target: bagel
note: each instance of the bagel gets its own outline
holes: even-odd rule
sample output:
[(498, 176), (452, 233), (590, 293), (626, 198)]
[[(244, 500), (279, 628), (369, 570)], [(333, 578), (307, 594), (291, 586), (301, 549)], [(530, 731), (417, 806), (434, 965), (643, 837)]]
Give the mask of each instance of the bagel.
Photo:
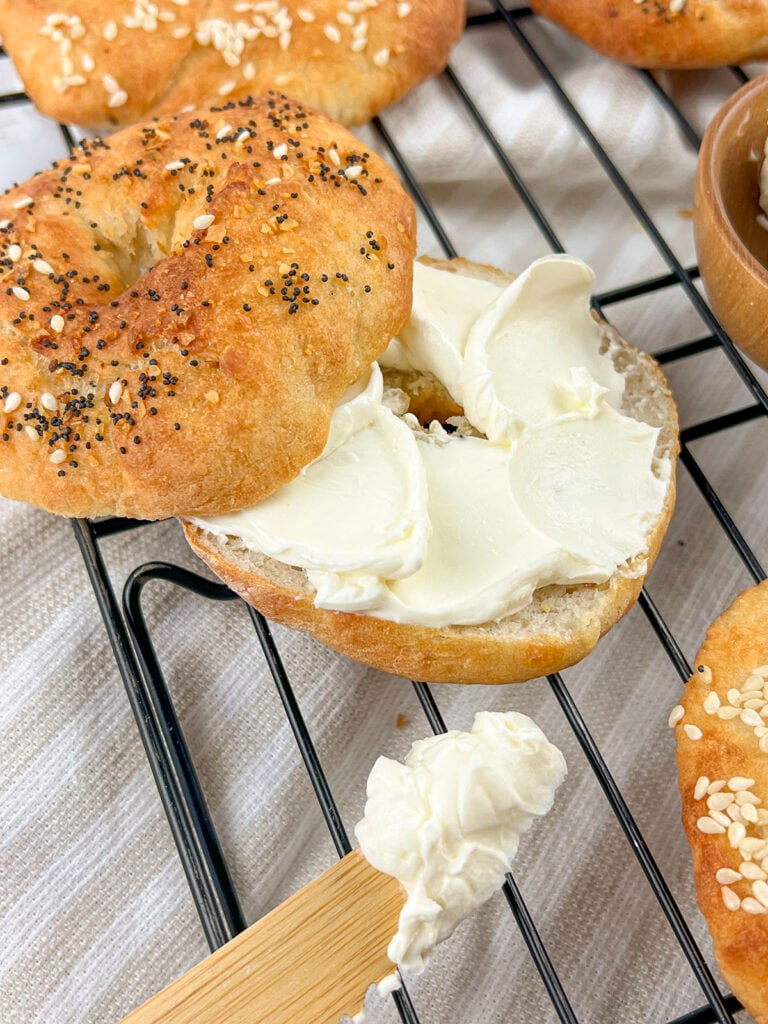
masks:
[(290, 100), (275, 95), (200, 110), (124, 130), (107, 140), (87, 140), (66, 159), (0, 197), (0, 262), (5, 286), (0, 291), (0, 493), (67, 516), (120, 515), (143, 519), (210, 514), (251, 504), (287, 482), (323, 449), (336, 402), (409, 316), (415, 231), (413, 206), (391, 171), (342, 127)]
[(106, 6), (95, 0), (0, 0), (0, 34), (30, 97), (42, 112), (58, 120), (102, 129), (129, 124), (154, 113), (165, 117), (190, 104), (236, 100), (277, 88), (347, 125), (363, 123), (419, 82), (443, 69), (464, 25), (464, 0), (193, 0), (118, 0)]
[[(318, 575), (307, 567), (314, 556), (308, 539), (280, 552), (280, 541), (251, 541), (262, 526), (248, 527), (250, 541), (232, 531), (233, 518), (184, 521), (186, 539), (207, 565), (249, 603), (275, 621), (303, 630), (342, 654), (382, 670), (423, 681), (489, 683), (519, 682), (564, 668), (583, 658), (601, 637), (635, 602), (647, 573), (655, 559), (675, 501), (674, 465), (678, 446), (676, 407), (660, 371), (653, 359), (624, 342), (604, 321), (591, 319), (587, 299), (591, 276), (585, 289), (580, 281), (579, 308), (565, 307), (566, 329), (576, 321), (595, 336), (593, 361), (601, 360), (598, 349), (609, 356), (604, 363), (622, 384), (621, 412), (635, 422), (638, 433), (655, 434), (644, 454), (643, 477), (657, 502), (639, 527), (639, 540), (624, 563), (612, 565), (599, 582), (572, 582), (578, 575), (558, 576), (559, 569), (548, 569), (521, 599), (499, 592), (492, 616), (476, 621), (492, 588), (478, 583), (479, 603), (455, 615), (460, 621), (438, 621), (428, 607), (423, 621), (394, 621), (388, 609), (365, 613), (342, 608), (346, 594), (356, 595), (354, 576)], [(447, 445), (444, 427), (415, 425), (413, 413), (417, 409), (425, 425), (435, 416), (465, 439), (456, 443), (473, 454), (466, 479), (456, 480), (456, 491), (484, 493), (481, 477), (472, 475), (488, 454), (501, 459), (513, 448), (503, 427), (490, 426), (499, 436), (491, 443), (470, 423), (468, 410), (457, 402), (462, 396), (450, 393), (434, 374), (405, 369), (385, 370), (385, 381), (397, 391), (387, 393), (390, 401), (407, 391), (411, 409), (405, 416), (419, 443)], [(485, 307), (481, 316), (493, 315), (510, 294), (512, 277), (494, 269), (458, 260), (426, 262), (432, 269), (447, 271), (445, 288), (474, 287), (477, 281), (493, 284), (502, 297)], [(492, 548), (491, 561), (495, 557), (497, 533), (490, 533), (494, 510), (481, 507), (467, 534), (448, 535), (449, 542), (439, 541), (447, 552), (444, 565), (464, 556), (463, 543), (474, 553), (475, 538)], [(392, 530), (394, 546), (412, 534), (399, 524), (409, 522), (400, 511), (390, 513), (390, 495), (373, 491), (376, 503), (384, 508), (381, 531)], [(558, 340), (558, 322), (550, 319), (552, 298), (528, 277), (524, 286), (541, 292), (531, 300), (550, 337)], [(605, 488), (605, 480), (570, 480), (567, 467), (549, 477), (552, 488), (565, 487), (564, 503), (578, 490)], [(540, 331), (529, 344), (532, 357), (521, 387), (527, 391), (526, 380), (534, 381), (548, 358)], [(460, 606), (465, 579), (462, 564), (438, 586), (447, 592), (458, 576), (456, 603)], [(606, 523), (604, 509), (595, 509), (586, 531), (600, 532)], [(286, 524), (293, 514), (288, 497), (270, 513)], [(318, 499), (315, 516), (304, 514), (303, 522), (335, 518)], [(348, 500), (355, 503), (355, 494), (365, 493), (366, 479), (361, 472), (359, 482), (353, 479)], [(434, 524), (424, 525), (414, 514), (409, 529), (428, 533)], [(623, 455), (617, 455), (605, 472), (620, 475)], [(318, 606), (319, 601), (327, 605), (326, 584), (334, 591), (335, 608)], [(354, 533), (358, 506), (352, 505), (349, 533)], [(353, 451), (342, 457), (354, 466), (361, 458)], [(501, 534), (514, 528), (503, 512)], [(340, 554), (338, 572), (349, 572), (345, 565)], [(320, 496), (314, 477), (307, 484)], [(443, 315), (456, 321), (456, 309)], [(273, 507), (269, 502), (262, 506), (259, 515)], [(338, 508), (339, 519), (344, 515), (343, 503)], [(658, 433), (636, 425), (651, 425)], [(608, 492), (605, 508), (614, 500)], [(303, 506), (295, 506), (297, 521)], [(300, 552), (292, 564), (291, 551)], [(546, 466), (539, 476), (547, 481)], [(350, 538), (350, 559), (355, 555)]]
[(743, 591), (708, 629), (704, 642), (695, 659), (696, 668), (669, 720), (676, 732), (676, 752), (682, 808), (682, 820), (691, 849), (698, 901), (713, 938), (714, 950), (722, 975), (757, 1024), (768, 1023), (768, 883), (768, 769), (766, 762), (768, 735), (764, 711), (768, 702), (768, 585), (767, 581)]
[(675, 69), (709, 68), (768, 58), (768, 0), (626, 0), (531, 0), (531, 9), (555, 22), (572, 35), (602, 54), (619, 62), (644, 68)]

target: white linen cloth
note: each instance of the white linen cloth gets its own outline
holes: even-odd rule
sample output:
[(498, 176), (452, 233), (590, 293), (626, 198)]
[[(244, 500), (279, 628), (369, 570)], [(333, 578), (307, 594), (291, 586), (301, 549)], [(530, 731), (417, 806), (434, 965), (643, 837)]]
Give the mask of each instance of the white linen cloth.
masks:
[[(13, 502), (0, 500), (0, 1019), (3, 1024), (112, 1024), (208, 952), (69, 522)], [(468, 728), (477, 709), (514, 709), (530, 714), (565, 754), (570, 772), (551, 813), (523, 841), (514, 872), (579, 1019), (593, 1023), (666, 1021), (704, 1003), (698, 986), (545, 679), (521, 686), (433, 688), (449, 727)], [(335, 854), (244, 608), (217, 604), (154, 583), (145, 597), (150, 626), (248, 920), (256, 919), (334, 862)], [(660, 256), (512, 35), (501, 23), (468, 30), (451, 65), (548, 216), (565, 247), (595, 267), (599, 292), (668, 271)], [(665, 721), (682, 685), (641, 610), (636, 607), (566, 679), (696, 938), (712, 961), (706, 928), (695, 904), (687, 847), (680, 824), (672, 735)], [(419, 87), (382, 118), (461, 255), (515, 270), (547, 251), (547, 246), (447, 77)], [(606, 61), (542, 21), (526, 19), (524, 27), (686, 267), (695, 263), (690, 219), (695, 156), (641, 74)], [(378, 753), (399, 757), (429, 729), (409, 683), (361, 667), (298, 635), (276, 628), (280, 649), (349, 832), (362, 813), (367, 772)], [(422, 1024), (555, 1021), (552, 1008), (500, 893), (437, 952), (424, 975), (408, 984)], [(751, 578), (685, 469), (680, 468), (678, 508), (647, 588), (691, 660), (709, 623)], [(758, 557), (768, 561), (766, 422), (759, 420), (696, 443), (692, 450)], [(751, 403), (751, 398), (718, 349), (667, 366), (684, 426)], [(605, 313), (639, 346), (655, 351), (708, 333), (680, 287), (609, 307)], [(25, 103), (0, 106), (0, 186), (22, 179), (65, 151), (60, 132)], [(172, 521), (114, 536), (101, 544), (116, 592), (135, 565), (157, 558), (200, 569)], [(730, 71), (663, 76), (699, 131), (737, 83)], [(392, 1002), (368, 996), (367, 1020), (380, 1024), (398, 1019)], [(419, 250), (439, 257), (443, 253), (422, 217)], [(386, 157), (388, 148), (372, 126), (360, 134)], [(0, 89), (14, 88), (13, 71), (4, 61)]]

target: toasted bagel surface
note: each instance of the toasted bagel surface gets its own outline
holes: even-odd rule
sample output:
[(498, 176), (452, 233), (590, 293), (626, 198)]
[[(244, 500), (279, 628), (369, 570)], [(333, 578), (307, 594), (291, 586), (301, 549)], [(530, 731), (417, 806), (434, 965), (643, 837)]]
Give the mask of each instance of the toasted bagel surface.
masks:
[(768, 581), (743, 591), (709, 629), (695, 660), (695, 670), (670, 721), (675, 727), (683, 823), (691, 849), (698, 900), (713, 938), (715, 954), (724, 978), (758, 1024), (768, 1023), (768, 883), (768, 823), (764, 819), (768, 788), (768, 742), (763, 710), (768, 704)]
[(153, 113), (174, 113), (187, 104), (245, 98), (277, 87), (345, 124), (360, 124), (400, 97), (412, 86), (443, 68), (464, 24), (464, 0), (254, 0), (244, 3), (239, 0), (157, 0), (152, 4), (135, 0), (118, 0), (106, 5), (96, 0), (0, 0), (0, 33), (31, 97), (41, 111), (57, 119), (102, 128), (126, 125)]
[(643, 0), (531, 0), (531, 7), (538, 13), (556, 22), (567, 31), (599, 52), (620, 62), (646, 68), (709, 68), (765, 58), (768, 54), (768, 2), (764, 0), (686, 0), (662, 3)]
[(414, 241), (413, 207), (390, 170), (345, 129), (283, 97), (274, 96), (199, 110), (125, 130), (106, 140), (85, 141), (73, 155), (0, 198), (0, 258), (5, 286), (0, 292), (0, 493), (70, 516), (121, 515), (152, 519), (175, 515), (212, 513), (251, 504), (286, 482), (323, 449), (336, 400), (382, 350), (409, 315)]

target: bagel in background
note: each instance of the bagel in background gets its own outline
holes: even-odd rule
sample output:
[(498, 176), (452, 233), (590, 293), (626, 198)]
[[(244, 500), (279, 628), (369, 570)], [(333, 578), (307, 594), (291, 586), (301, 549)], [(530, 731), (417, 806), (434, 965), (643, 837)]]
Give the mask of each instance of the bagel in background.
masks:
[(190, 104), (236, 100), (277, 88), (346, 125), (361, 124), (399, 98), (413, 86), (443, 69), (464, 25), (464, 0), (183, 0), (115, 0), (107, 5), (96, 0), (0, 0), (0, 36), (38, 110), (57, 120), (102, 129), (125, 125), (154, 114), (168, 116)]
[[(677, 410), (665, 380), (654, 359), (622, 340), (608, 324), (598, 319), (605, 349), (610, 351), (613, 364), (626, 381), (622, 413), (658, 428), (654, 468), (663, 476), (662, 464), (669, 465), (663, 507), (647, 532), (646, 547), (626, 570), (618, 570), (603, 584), (550, 585), (536, 590), (530, 604), (519, 612), (479, 625), (451, 625), (439, 627), (402, 623), (369, 615), (318, 608), (313, 602), (315, 592), (305, 571), (249, 549), (236, 537), (220, 537), (190, 522), (182, 523), (188, 542), (205, 563), (243, 598), (270, 619), (304, 631), (344, 655), (384, 671), (422, 681), (474, 683), (520, 682), (562, 669), (577, 662), (592, 650), (599, 638), (619, 620), (633, 604), (656, 557), (673, 510), (675, 494), (674, 464), (678, 448)], [(433, 378), (432, 387), (419, 380), (410, 406), (424, 416), (444, 419), (456, 414), (456, 404)], [(495, 269), (460, 260), (424, 261), (433, 266), (503, 286), (515, 279)], [(397, 376), (395, 385), (409, 387)]]
[(336, 401), (385, 347), (410, 314), (415, 227), (413, 206), (392, 171), (345, 129), (293, 101), (274, 95), (131, 127), (106, 140), (86, 140), (70, 156), (0, 197), (0, 261), (5, 286), (0, 292), (0, 493), (67, 516), (121, 515), (145, 519), (220, 512), (252, 504), (292, 478), (323, 450)]
[(768, 0), (670, 0), (664, 3), (644, 0), (531, 0), (531, 7), (537, 13), (555, 22), (572, 35), (600, 53), (619, 62), (645, 68), (672, 69), (712, 68), (768, 58)]
[(768, 727), (762, 711), (768, 704), (768, 582), (763, 582), (740, 593), (727, 610), (713, 622), (695, 659), (695, 670), (669, 720), (676, 732), (676, 753), (684, 828), (691, 848), (698, 901), (713, 938), (714, 951), (723, 976), (757, 1024), (768, 1023), (768, 883)]

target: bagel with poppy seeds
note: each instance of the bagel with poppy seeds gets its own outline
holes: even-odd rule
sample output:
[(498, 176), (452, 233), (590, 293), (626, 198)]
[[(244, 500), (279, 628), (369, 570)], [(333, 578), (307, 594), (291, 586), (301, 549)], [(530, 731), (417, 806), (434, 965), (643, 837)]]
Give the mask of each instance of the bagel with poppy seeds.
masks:
[(409, 317), (414, 243), (414, 208), (393, 173), (344, 128), (290, 100), (275, 95), (195, 111), (123, 130), (107, 140), (85, 140), (70, 156), (0, 197), (0, 262), (5, 286), (0, 290), (0, 493), (67, 516), (119, 515), (147, 519), (220, 512), (253, 503), (287, 482), (323, 450), (336, 401)]
[(758, 1024), (768, 1024), (768, 883), (768, 728), (765, 715), (768, 699), (768, 581), (739, 593), (730, 606), (711, 624), (694, 662), (695, 668), (679, 704), (673, 709), (668, 723), (674, 728), (683, 825), (690, 845), (698, 901), (712, 936), (715, 955), (726, 982)]
[(719, 67), (768, 57), (768, 0), (668, 0), (662, 3), (655, 0), (531, 0), (531, 7), (537, 13), (551, 19), (571, 34), (602, 54), (620, 62), (644, 68), (689, 69)]
[(153, 114), (171, 115), (187, 105), (210, 101), (224, 102), (278, 88), (347, 125), (365, 122), (420, 81), (442, 70), (464, 26), (464, 0), (182, 0), (118, 0), (106, 5), (96, 0), (0, 0), (0, 34), (30, 96), (41, 111), (56, 119), (98, 128), (124, 125)]
[[(584, 657), (633, 604), (658, 551), (675, 502), (674, 465), (678, 447), (676, 407), (655, 360), (620, 339), (611, 327), (590, 315), (588, 297), (593, 277), (581, 262), (565, 256), (539, 260), (518, 278), (462, 260), (418, 262), (414, 273), (414, 315), (385, 355), (371, 373), (339, 407), (325, 456), (264, 502), (235, 515), (184, 521), (184, 532), (194, 551), (234, 590), (271, 620), (303, 630), (346, 656), (394, 674), (430, 682), (515, 683), (565, 668)], [(457, 348), (440, 340), (461, 323), (469, 332)], [(591, 539), (610, 546), (610, 555), (587, 552)], [(488, 388), (487, 365), (503, 367)], [(511, 364), (502, 351), (509, 338), (516, 354)], [(608, 541), (634, 524), (618, 548)], [(556, 421), (548, 414), (553, 405), (564, 413)], [(462, 309), (465, 300), (476, 304), (469, 315)], [(604, 394), (615, 406), (602, 408)]]

